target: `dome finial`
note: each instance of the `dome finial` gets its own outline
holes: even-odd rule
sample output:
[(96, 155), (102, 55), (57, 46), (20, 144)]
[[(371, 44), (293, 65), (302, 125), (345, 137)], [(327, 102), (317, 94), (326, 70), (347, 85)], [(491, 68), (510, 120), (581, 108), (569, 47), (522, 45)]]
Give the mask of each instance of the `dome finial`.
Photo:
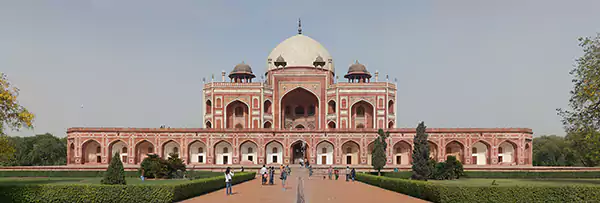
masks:
[(299, 19), (298, 24), (298, 34), (302, 34), (301, 21), (300, 17)]

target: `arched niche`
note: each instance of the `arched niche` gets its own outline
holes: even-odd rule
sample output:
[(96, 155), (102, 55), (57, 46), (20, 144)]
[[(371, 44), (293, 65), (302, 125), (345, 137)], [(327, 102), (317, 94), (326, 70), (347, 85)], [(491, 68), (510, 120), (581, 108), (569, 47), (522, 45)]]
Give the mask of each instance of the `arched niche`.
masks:
[(188, 157), (189, 163), (194, 164), (205, 164), (206, 162), (206, 153), (207, 147), (203, 142), (196, 140), (189, 144), (188, 149)]
[(342, 159), (342, 163), (345, 165), (355, 165), (360, 164), (359, 158), (360, 152), (360, 148), (359, 144), (353, 141), (348, 141), (343, 144), (341, 149), (343, 154)]
[(257, 144), (249, 140), (244, 142), (240, 145), (240, 152), (241, 150), (240, 156), (241, 164), (258, 164), (258, 148)]
[(249, 112), (249, 106), (244, 103), (238, 100), (237, 100), (228, 104), (226, 108), (226, 116), (227, 128), (231, 129), (234, 128), (240, 129), (241, 128), (248, 128), (249, 124), (248, 122)]
[(177, 155), (180, 159), (181, 158), (180, 154), (180, 147), (178, 143), (172, 140), (169, 141), (163, 144), (162, 156), (164, 159), (168, 159), (169, 158), (173, 155)]
[(225, 141), (221, 141), (216, 144), (215, 143), (214, 151), (215, 157), (215, 161), (214, 163), (218, 165), (224, 165), (231, 164), (232, 162), (233, 148), (231, 144)]
[(396, 165), (410, 165), (412, 157), (412, 151), (411, 146), (408, 142), (404, 141), (400, 141), (395, 144), (393, 149), (394, 155), (393, 163)]
[(476, 165), (488, 165), (490, 162), (490, 152), (491, 152), (489, 144), (482, 141), (478, 141), (471, 146), (471, 164)]
[(333, 144), (327, 141), (323, 141), (316, 145), (317, 157), (317, 165), (330, 165), (334, 164), (333, 157), (334, 159), (334, 148)]
[(109, 158), (109, 163), (113, 156), (116, 154), (114, 153), (118, 154), (120, 159), (122, 163), (127, 164), (128, 155), (129, 149), (128, 144), (121, 140), (119, 140), (112, 142), (109, 146), (109, 151), (110, 153), (108, 154)]
[(265, 148), (266, 158), (266, 164), (283, 164), (283, 150), (284, 150), (283, 146), (280, 142), (276, 141), (272, 141), (267, 144)]
[(351, 111), (352, 121), (354, 128), (373, 128), (374, 126), (373, 120), (374, 112), (374, 107), (369, 103), (365, 101), (360, 101), (351, 106)]
[(102, 162), (102, 149), (100, 143), (94, 140), (89, 140), (85, 142), (84, 142), (81, 149), (82, 149), (82, 160), (81, 160), (83, 164), (101, 164)]
[(155, 148), (153, 144), (150, 142), (146, 140), (144, 140), (136, 144), (135, 149), (135, 162), (136, 164), (140, 164), (144, 159), (148, 157), (148, 154), (154, 154), (156, 153), (154, 148)]

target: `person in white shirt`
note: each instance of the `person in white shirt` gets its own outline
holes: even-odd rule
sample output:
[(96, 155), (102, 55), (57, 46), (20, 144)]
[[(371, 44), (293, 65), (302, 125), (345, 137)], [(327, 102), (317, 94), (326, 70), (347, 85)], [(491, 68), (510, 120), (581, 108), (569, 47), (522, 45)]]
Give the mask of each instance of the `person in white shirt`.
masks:
[(261, 178), (262, 182), (262, 185), (265, 185), (266, 184), (267, 176), (267, 170), (264, 164), (263, 166), (260, 170), (260, 175), (262, 179)]
[(228, 195), (232, 194), (232, 178), (234, 175), (234, 174), (230, 167), (227, 167), (225, 173), (226, 190), (226, 194)]

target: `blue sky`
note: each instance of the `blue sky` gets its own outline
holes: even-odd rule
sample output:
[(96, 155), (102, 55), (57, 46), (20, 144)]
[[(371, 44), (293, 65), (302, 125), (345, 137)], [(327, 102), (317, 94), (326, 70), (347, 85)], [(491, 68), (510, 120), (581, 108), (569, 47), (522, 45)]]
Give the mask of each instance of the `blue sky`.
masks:
[(202, 127), (202, 78), (219, 77), (222, 70), (230, 71), (241, 60), (251, 65), (255, 73), (264, 74), (268, 52), (279, 43), (297, 32), (297, 19), (301, 16), (304, 33), (322, 43), (332, 55), (336, 64), (336, 74), (341, 76), (356, 59), (365, 64), (369, 70), (398, 79), (398, 127), (415, 127), (421, 119), (430, 127), (531, 127), (536, 135), (553, 134), (563, 135), (564, 131), (555, 109), (567, 106), (571, 86), (569, 71), (581, 52), (576, 39), (581, 36), (591, 36), (600, 31), (600, 1), (524, 1), (520, 0), (490, 1), (463, 0), (443, 1), (214, 1), (102, 0), (12, 1), (0, 1), (0, 71), (7, 74), (10, 81), (21, 89), (20, 103), (36, 114), (35, 129), (12, 133), (18, 135), (49, 132), (63, 137), (67, 128), (75, 126), (157, 127), (163, 124), (173, 127)]

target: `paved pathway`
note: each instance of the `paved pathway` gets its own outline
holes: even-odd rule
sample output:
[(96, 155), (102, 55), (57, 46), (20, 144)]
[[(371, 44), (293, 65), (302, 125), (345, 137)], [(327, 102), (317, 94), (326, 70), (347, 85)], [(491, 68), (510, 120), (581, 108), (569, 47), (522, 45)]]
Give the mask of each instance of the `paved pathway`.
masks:
[(259, 178), (233, 186), (233, 195), (227, 196), (224, 189), (183, 201), (185, 203), (215, 202), (224, 203), (232, 203), (236, 202), (251, 203), (327, 203), (372, 202), (383, 203), (387, 202), (420, 203), (425, 201), (405, 195), (376, 187), (359, 182), (345, 182), (345, 176), (340, 176), (340, 180), (324, 180), (322, 175), (318, 176), (308, 177), (308, 170), (294, 167), (291, 175), (286, 183), (286, 191), (282, 189), (280, 180), (276, 177), (275, 185), (262, 186)]

